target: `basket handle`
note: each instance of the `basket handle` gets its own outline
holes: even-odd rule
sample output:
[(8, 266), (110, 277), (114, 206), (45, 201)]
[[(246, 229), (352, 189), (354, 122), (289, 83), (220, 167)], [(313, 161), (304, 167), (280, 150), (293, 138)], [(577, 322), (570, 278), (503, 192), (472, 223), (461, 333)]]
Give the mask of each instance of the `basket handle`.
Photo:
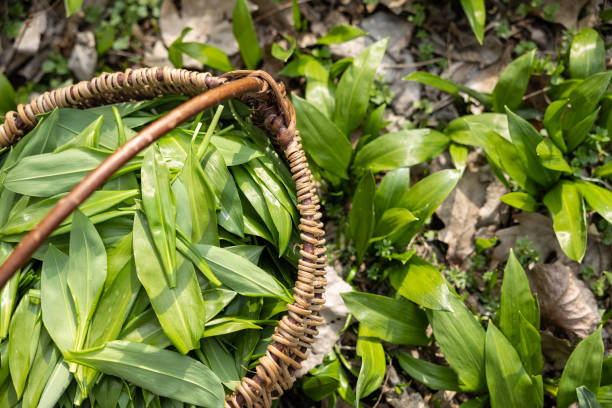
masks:
[(57, 107), (88, 107), (124, 101), (148, 99), (165, 94), (185, 94), (193, 97), (146, 127), (112, 154), (58, 202), (39, 224), (26, 235), (0, 267), (0, 287), (4, 285), (16, 271), (24, 265), (55, 229), (117, 170), (142, 150), (187, 119), (228, 99), (237, 98), (249, 105), (254, 111), (253, 122), (269, 131), (272, 140), (283, 152), (296, 184), (302, 244), (298, 266), (298, 277), (293, 290), (295, 303), (286, 305), (289, 312), (279, 323), (265, 355), (260, 358), (254, 378), (245, 377), (232, 396), (227, 397), (225, 405), (231, 408), (258, 405), (269, 407), (272, 399), (279, 396), (294, 383), (293, 374), (304, 358), (317, 333), (316, 327), (324, 322), (319, 313), (324, 303), (326, 259), (319, 201), (296, 127), (295, 113), (285, 94), (284, 88), (263, 71), (234, 71), (217, 78), (210, 74), (170, 68), (145, 68), (110, 74), (106, 73), (94, 79), (45, 93), (26, 105), (19, 105), (16, 112), (7, 112), (5, 123), (0, 126), (0, 146), (9, 146), (38, 123), (35, 115), (51, 111)]

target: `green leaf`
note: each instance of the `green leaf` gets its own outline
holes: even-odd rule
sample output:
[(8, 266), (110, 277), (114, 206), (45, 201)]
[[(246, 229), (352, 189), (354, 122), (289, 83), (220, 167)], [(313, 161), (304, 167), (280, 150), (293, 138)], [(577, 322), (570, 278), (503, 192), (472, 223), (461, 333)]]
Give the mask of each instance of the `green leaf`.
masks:
[(584, 339), (578, 344), (570, 356), (563, 371), (559, 384), (557, 396), (557, 406), (560, 408), (567, 408), (572, 403), (577, 400), (576, 388), (582, 386), (596, 390), (599, 388), (601, 376), (604, 348), (602, 337), (602, 329), (600, 328)]
[(418, 220), (408, 225), (408, 228), (397, 237), (391, 238), (400, 245), (407, 244), (419, 230), (420, 228), (442, 203), (455, 187), (462, 174), (460, 170), (449, 169), (437, 172), (428, 176), (421, 180), (406, 192), (396, 206), (408, 209)]
[(336, 25), (329, 30), (327, 34), (317, 40), (317, 44), (326, 44), (324, 45), (343, 43), (362, 36), (368, 33), (364, 31), (355, 26), (349, 25)]
[(612, 174), (612, 162), (609, 162), (599, 167), (594, 170), (594, 176), (597, 177), (604, 177), (609, 178)]
[(448, 137), (441, 133), (430, 129), (417, 129), (394, 132), (379, 137), (367, 144), (356, 154), (353, 166), (357, 168), (363, 168), (370, 169), (375, 172), (410, 166), (426, 161), (438, 155), (445, 150), (449, 143)]
[(67, 350), (74, 349), (77, 335), (77, 319), (76, 310), (70, 290), (67, 283), (67, 277), (68, 257), (51, 244), (44, 258), (41, 275), (41, 297), (42, 319), (46, 329), (59, 349), (63, 352)]
[(305, 376), (302, 381), (302, 388), (305, 394), (310, 398), (316, 401), (320, 401), (333, 393), (340, 386), (340, 377), (341, 369), (339, 360), (334, 354), (334, 358), (330, 363), (320, 365), (311, 371), (312, 376)]
[(505, 105), (510, 110), (515, 111), (521, 103), (527, 87), (530, 78), (533, 61), (535, 54), (534, 50), (516, 59), (506, 67), (500, 76), (496, 85), (492, 93), (493, 107), (495, 112), (503, 113)]
[[(118, 273), (110, 286), (103, 292), (93, 317), (88, 335), (86, 340), (87, 348), (91, 348), (102, 345), (109, 341), (114, 340), (118, 338), (129, 312), (137, 297), (141, 288), (132, 258), (121, 269)], [(128, 236), (131, 242), (132, 237)]]
[(530, 123), (506, 108), (510, 135), (517, 152), (518, 156), (526, 170), (529, 177), (542, 186), (547, 186), (554, 182), (555, 178), (552, 173), (541, 164), (536, 153), (538, 144), (544, 139), (541, 136)]
[(272, 44), (271, 52), (272, 56), (285, 62), (292, 56), (295, 51), (296, 47), (296, 43), (295, 38), (288, 35), (282, 35), (290, 44), (289, 49), (285, 50), (282, 46), (277, 43)]
[(229, 60), (228, 56), (221, 50), (215, 47), (196, 42), (182, 42), (175, 44), (173, 44), (174, 48), (177, 52), (183, 53), (205, 65), (224, 72), (232, 71), (234, 69)]
[(461, 0), (461, 4), (472, 29), (480, 44), (482, 45), (483, 41), (486, 15), (484, 0)]
[(284, 287), (268, 273), (251, 262), (247, 259), (232, 252), (226, 249), (208, 245), (195, 245), (199, 252), (204, 257), (218, 279), (231, 289), (245, 296), (255, 296), (276, 297), (284, 300), (288, 302), (292, 302), (291, 298)]
[(603, 218), (607, 221), (612, 224), (612, 192), (607, 189), (590, 182), (580, 180), (576, 180), (575, 183), (584, 199), (586, 200), (587, 204)]
[(74, 213), (73, 225), (70, 235), (70, 247), (66, 281), (71, 293), (76, 313), (77, 330), (73, 348), (80, 350), (84, 343), (88, 328), (104, 286), (107, 273), (107, 257), (103, 242), (90, 220), (78, 210)]
[(467, 165), (468, 148), (464, 146), (455, 143), (451, 143), (449, 148), (449, 152), (454, 165), (456, 169), (464, 171)]
[(73, 378), (66, 363), (61, 359), (56, 365), (53, 371), (47, 381), (38, 403), (38, 408), (51, 408), (55, 407), (60, 398), (71, 383)]
[(387, 172), (381, 180), (375, 194), (375, 207), (376, 219), (378, 220), (388, 209), (396, 207), (397, 203), (401, 202), (402, 198), (406, 194), (410, 187), (410, 168), (399, 168)]
[(72, 139), (67, 142), (56, 148), (54, 152), (59, 152), (67, 150), (72, 148), (85, 147), (89, 147), (94, 148), (98, 147), (99, 142), (99, 138), (102, 127), (104, 116), (100, 114), (100, 116)]
[(583, 386), (579, 386), (576, 390), (577, 395), (580, 408), (601, 408), (601, 405), (598, 403), (597, 398), (589, 389)]
[(605, 71), (606, 67), (605, 45), (602, 39), (599, 35), (596, 30), (589, 28), (585, 28), (575, 35), (571, 43), (569, 54), (569, 73), (572, 78), (585, 78), (596, 73)]
[(525, 370), (516, 351), (502, 333), (490, 321), (486, 335), (486, 377), (492, 408), (503, 408), (543, 407), (543, 399), (537, 397), (542, 394), (537, 391), (538, 383), (532, 380)]
[[(98, 166), (110, 153), (88, 148), (76, 148), (57, 153), (49, 153), (26, 157), (22, 159), (8, 171), (3, 185), (10, 190), (25, 195), (37, 197), (47, 197), (67, 192)], [(123, 169), (114, 174), (117, 176), (132, 171), (139, 166), (138, 160), (130, 161)]]
[(204, 337), (209, 337), (220, 336), (244, 330), (253, 329), (261, 329), (261, 327), (252, 322), (250, 319), (244, 318), (219, 318), (207, 322), (206, 327), (206, 331)]
[(567, 148), (565, 142), (562, 131), (562, 122), (567, 111), (570, 107), (568, 104), (568, 99), (556, 100), (547, 106), (544, 116), (543, 123), (550, 137), (556, 145), (562, 152), (566, 152)]
[(129, 321), (122, 330), (119, 337), (121, 340), (146, 344), (156, 347), (165, 348), (172, 344), (168, 337), (166, 336), (162, 327), (153, 309), (149, 308)]
[[(20, 271), (18, 270), (0, 290), (0, 339), (3, 339), (7, 337), (8, 333), (14, 306), (16, 303), (16, 299), (20, 276)], [(4, 262), (13, 250), (12, 246), (6, 243), (0, 243), (0, 262)]]
[(262, 52), (259, 46), (255, 30), (247, 2), (244, 0), (236, 0), (235, 7), (233, 13), (233, 33), (239, 46), (241, 55), (247, 69), (255, 69), (262, 57)]
[(373, 83), (376, 71), (384, 55), (387, 45), (387, 39), (383, 39), (371, 45), (362, 51), (354, 60), (352, 64), (343, 74), (338, 84), (336, 91), (336, 110), (334, 114), (334, 121), (346, 136), (359, 126), (365, 116), (369, 101), (369, 90)]
[[(41, 200), (29, 206), (18, 212), (11, 213), (8, 220), (0, 230), (0, 234), (5, 236), (18, 234), (32, 230), (66, 194), (56, 196)], [(89, 217), (103, 212), (111, 208), (120, 203), (130, 199), (138, 195), (138, 190), (102, 190), (96, 191), (78, 208), (82, 213)], [(61, 226), (71, 225), (72, 221), (73, 215), (71, 214), (62, 222)]]
[(64, 0), (64, 4), (66, 12), (66, 17), (69, 17), (73, 14), (79, 11), (81, 8), (83, 0)]
[(535, 376), (541, 375), (543, 367), (543, 358), (541, 342), (541, 337), (538, 329), (523, 317), (522, 313), (519, 312), (519, 344), (515, 347), (528, 374)]
[(205, 310), (201, 292), (195, 274), (193, 266), (190, 262), (184, 262), (179, 257), (179, 269), (177, 273), (177, 284), (175, 288), (170, 288), (167, 284), (163, 268), (154, 247), (153, 241), (144, 217), (138, 212), (134, 220), (133, 244), (137, 275), (147, 293), (164, 332), (181, 353), (186, 353), (190, 350), (199, 347), (199, 340), (202, 336), (204, 331)]
[(523, 269), (512, 250), (511, 250), (507, 263), (504, 270), (501, 292), (499, 315), (499, 328), (515, 349), (520, 342), (520, 323), (519, 313), (532, 325), (539, 330), (540, 317), (536, 299), (532, 295), (527, 277)]
[(563, 153), (551, 139), (544, 139), (536, 146), (536, 153), (538, 156), (542, 165), (548, 169), (567, 173), (568, 174), (572, 174), (572, 169), (564, 158)]
[(450, 295), (446, 281), (438, 269), (433, 265), (422, 258), (417, 256), (412, 256), (407, 264), (391, 266), (388, 271), (391, 284), (397, 291), (401, 295), (423, 307), (436, 310), (452, 310), (448, 299)]
[(398, 361), (402, 369), (410, 375), (415, 380), (434, 390), (443, 390), (460, 391), (457, 376), (453, 370), (447, 367), (435, 364), (422, 360), (413, 357), (408, 353), (401, 351), (398, 354)]
[(598, 388), (597, 395), (597, 399), (601, 404), (603, 408), (608, 408), (612, 406), (612, 385), (606, 385), (608, 386), (603, 386)]
[(381, 240), (389, 236), (396, 234), (405, 228), (411, 223), (418, 219), (408, 210), (404, 208), (389, 208), (381, 217), (376, 224), (371, 242)]
[(452, 312), (431, 310), (427, 313), (435, 338), (451, 368), (457, 373), (460, 389), (464, 391), (482, 391), (486, 390), (485, 369), (485, 332), (481, 325), (458, 297), (453, 294), (448, 297)]
[(170, 177), (168, 168), (163, 161), (158, 149), (153, 146), (146, 151), (141, 171), (141, 180), (142, 202), (151, 234), (169, 284), (170, 288), (174, 288), (176, 284), (176, 269), (177, 265), (176, 256), (176, 221), (177, 207), (176, 200), (170, 186)]
[(299, 56), (300, 62), (303, 62), (304, 76), (306, 76), (306, 100), (309, 102), (328, 118), (332, 118), (335, 108), (335, 99), (333, 93), (333, 85), (330, 85), (329, 77), (329, 73), (325, 66), (317, 59), (308, 55), (303, 54)]
[(213, 147), (209, 146), (208, 151), (202, 160), (204, 171), (207, 175), (213, 189), (221, 207), (217, 218), (220, 226), (233, 233), (241, 237), (244, 236), (243, 212), (240, 200), (236, 200), (238, 192), (235, 181), (227, 168), (223, 158), (219, 152)]
[(432, 86), (437, 88), (456, 97), (460, 97), (459, 93), (464, 93), (472, 97), (487, 107), (491, 106), (490, 96), (471, 89), (464, 86), (430, 73), (422, 71), (417, 71), (403, 78), (405, 80), (413, 81), (421, 83), (425, 85)]
[(266, 227), (278, 237), (274, 221), (271, 214), (264, 195), (261, 188), (257, 182), (250, 176), (248, 171), (243, 166), (237, 166), (232, 168), (234, 178), (239, 188), (246, 198), (248, 202), (255, 210), (257, 214), (265, 224)]
[(238, 383), (238, 385), (241, 378), (235, 365), (233, 356), (223, 345), (219, 340), (212, 338), (206, 338), (201, 341), (201, 349), (205, 358), (206, 364), (228, 388), (231, 382)]
[(512, 192), (506, 194), (500, 198), (501, 201), (511, 206), (524, 211), (533, 212), (537, 210), (539, 206), (538, 202), (530, 195), (528, 193), (520, 192)]
[(610, 80), (612, 76), (612, 72), (601, 72), (592, 75), (579, 82), (571, 91), (568, 102), (571, 107), (567, 112), (562, 122), (562, 128), (565, 133), (576, 126), (580, 122), (593, 113), (598, 105), (601, 99), (607, 90)]
[(223, 405), (225, 395), (219, 379), (208, 367), (189, 357), (181, 355), (175, 352), (137, 343), (122, 341), (115, 341), (107, 343), (104, 347), (80, 352), (68, 352), (67, 360), (91, 367), (110, 375), (116, 376), (156, 394), (181, 401), (186, 403), (210, 407)]
[(212, 289), (208, 289), (203, 292), (203, 295), (206, 312), (205, 314), (207, 322), (213, 318), (220, 312), (236, 297), (237, 293), (231, 290), (220, 288), (216, 288)]
[(558, 240), (561, 247), (567, 256), (575, 261), (580, 262), (585, 254), (587, 238), (586, 215), (582, 197), (576, 185), (571, 182), (562, 180), (555, 185), (543, 198), (543, 202), (550, 212), (553, 219), (553, 227)]
[(305, 100), (293, 94), (292, 101), (296, 112), (298, 127), (305, 149), (314, 162), (320, 167), (340, 178), (347, 179), (347, 168), (351, 159), (352, 151), (352, 146), (347, 138), (334, 123), (329, 120), (314, 106)]
[(404, 300), (366, 293), (356, 292), (340, 293), (345, 304), (353, 316), (370, 330), (370, 335), (395, 344), (414, 345), (427, 345), (429, 340), (425, 332), (427, 322), (424, 313), (413, 304)]
[(360, 324), (356, 348), (356, 354), (362, 358), (361, 366), (356, 386), (356, 402), (369, 395), (380, 387), (382, 384), (386, 369), (385, 354), (383, 347), (380, 341), (375, 338), (376, 334), (364, 324)]
[(374, 205), (375, 181), (371, 172), (367, 172), (361, 179), (355, 191), (353, 198), (352, 207), (349, 214), (349, 225), (352, 241), (357, 253), (357, 262), (361, 263), (366, 251), (374, 229)]
[(16, 101), (15, 92), (13, 87), (7, 77), (2, 73), (0, 73), (0, 115), (3, 115), (9, 111), (13, 111), (16, 110)]
[(199, 243), (216, 244), (218, 240), (216, 209), (216, 202), (214, 192), (210, 184), (208, 179), (196, 157), (193, 146), (188, 155), (182, 170), (178, 177), (184, 185), (188, 193), (188, 203), (190, 208), (192, 231), (190, 239), (194, 242)]
[(40, 306), (40, 300), (30, 292), (23, 296), (16, 309), (11, 322), (9, 330), (8, 353), (8, 363), (13, 386), (18, 398), (21, 398), (29, 371), (34, 359), (37, 347), (41, 329)]
[(573, 151), (577, 147), (585, 140), (589, 133), (592, 129), (595, 122), (597, 120), (600, 108), (598, 108), (590, 114), (579, 121), (576, 125), (569, 129), (565, 133), (565, 138), (567, 145), (569, 151)]
[(60, 355), (52, 340), (47, 333), (46, 330), (42, 330), (41, 332), (39, 345), (29, 374), (27, 383), (23, 393), (22, 404), (23, 407), (31, 407), (38, 406), (38, 402), (46, 384), (53, 372)]

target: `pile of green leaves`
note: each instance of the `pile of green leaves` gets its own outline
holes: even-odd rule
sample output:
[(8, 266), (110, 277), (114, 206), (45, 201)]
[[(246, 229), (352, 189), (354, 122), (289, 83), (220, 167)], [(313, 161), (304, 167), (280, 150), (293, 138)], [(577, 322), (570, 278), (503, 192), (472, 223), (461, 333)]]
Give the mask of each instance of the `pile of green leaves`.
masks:
[(612, 222), (612, 193), (606, 180), (612, 173), (609, 154), (610, 138), (612, 131), (612, 94), (608, 89), (612, 74), (605, 71), (605, 51), (602, 39), (594, 29), (584, 29), (573, 38), (569, 53), (569, 63), (561, 76), (552, 77), (548, 96), (552, 101), (542, 113), (528, 106), (523, 101), (531, 76), (541, 64), (533, 51), (518, 58), (505, 69), (491, 94), (482, 94), (431, 74), (423, 72), (412, 74), (406, 78), (439, 88), (456, 96), (462, 92), (477, 100), (494, 113), (463, 116), (450, 123), (443, 132), (454, 142), (455, 149), (465, 149), (465, 145), (481, 147), (493, 171), (502, 183), (515, 191), (502, 197), (502, 201), (523, 211), (538, 211), (543, 203), (553, 219), (553, 226), (561, 248), (570, 259), (580, 262), (585, 254), (587, 238), (587, 214), (589, 208), (598, 214), (605, 223), (599, 223), (601, 229)]
[[(83, 404), (95, 407), (177, 407), (186, 404), (217, 407), (264, 352), (285, 304), (293, 300), (289, 291), (298, 259), (293, 251), (298, 240), (295, 186), (289, 172), (271, 146), (266, 135), (249, 122), (247, 107), (236, 102), (214, 112), (206, 111), (190, 123), (173, 130), (128, 163), (66, 219), (46, 243), (0, 292), (0, 405), (4, 407), (70, 407)], [(0, 204), (0, 260), (7, 258), (15, 244), (78, 182), (118, 147), (134, 136), (136, 130), (177, 104), (177, 98), (163, 98), (150, 102), (128, 103), (85, 110), (57, 109), (42, 118), (36, 128), (2, 157)]]

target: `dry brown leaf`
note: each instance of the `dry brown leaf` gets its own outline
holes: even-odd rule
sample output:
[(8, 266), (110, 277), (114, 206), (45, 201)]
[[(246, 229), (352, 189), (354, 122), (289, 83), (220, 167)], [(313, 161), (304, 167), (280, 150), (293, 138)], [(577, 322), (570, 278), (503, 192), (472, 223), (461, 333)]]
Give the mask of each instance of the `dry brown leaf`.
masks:
[(537, 264), (532, 271), (527, 272), (533, 291), (537, 294), (543, 318), (563, 329), (582, 338), (587, 336), (594, 331), (601, 320), (595, 297), (583, 281), (576, 277), (569, 266), (557, 262), (553, 264)]
[(508, 191), (497, 181), (484, 161), (480, 160), (477, 152), (471, 152), (468, 157), (469, 164), (457, 186), (436, 212), (438, 216), (446, 227), (439, 232), (438, 238), (448, 245), (447, 255), (452, 264), (462, 265), (475, 250), (474, 243), (477, 230), (481, 232), (491, 226), (498, 226), (504, 211), (504, 207), (499, 198)]
[(589, 0), (545, 0), (542, 9), (547, 6), (558, 7), (557, 11), (552, 16), (550, 21), (564, 25), (567, 28), (572, 28), (576, 26), (580, 12), (584, 6), (588, 3)]
[(498, 238), (500, 243), (495, 249), (492, 256), (494, 262), (498, 264), (506, 262), (510, 249), (515, 248), (517, 239), (527, 236), (535, 249), (540, 253), (540, 261), (545, 262), (557, 259), (561, 259), (565, 263), (571, 262), (564, 254), (559, 245), (552, 227), (552, 220), (547, 216), (537, 213), (521, 212), (516, 217), (518, 224), (511, 227), (499, 230), (495, 234)]
[(555, 370), (562, 370), (565, 366), (568, 359), (573, 349), (571, 343), (566, 339), (561, 339), (555, 336), (549, 331), (541, 331), (542, 349), (543, 354), (548, 357), (548, 361), (552, 362), (552, 365)]

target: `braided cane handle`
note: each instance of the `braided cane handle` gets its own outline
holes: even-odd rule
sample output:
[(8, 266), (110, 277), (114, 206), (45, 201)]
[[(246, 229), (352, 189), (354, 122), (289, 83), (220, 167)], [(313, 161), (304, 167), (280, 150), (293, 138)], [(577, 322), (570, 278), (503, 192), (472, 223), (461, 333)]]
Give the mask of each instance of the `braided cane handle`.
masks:
[(234, 71), (217, 78), (210, 74), (170, 68), (143, 68), (110, 74), (106, 73), (93, 79), (45, 93), (25, 105), (19, 105), (16, 112), (7, 112), (5, 123), (0, 126), (0, 147), (9, 146), (37, 124), (36, 115), (49, 112), (56, 107), (78, 107), (83, 108), (127, 101), (148, 99), (167, 94), (181, 94), (194, 97), (144, 129), (112, 155), (70, 192), (16, 248), (9, 258), (0, 267), (0, 286), (19, 268), (58, 225), (126, 161), (193, 114), (231, 98), (238, 98), (254, 110), (253, 122), (266, 129), (275, 145), (282, 151), (296, 184), (298, 207), (301, 217), (299, 226), (302, 243), (296, 281), (293, 291), (295, 303), (287, 305), (288, 314), (283, 317), (276, 328), (265, 355), (260, 358), (253, 377), (244, 377), (233, 394), (226, 398), (225, 408), (254, 407), (270, 407), (273, 400), (293, 385), (295, 370), (299, 368), (317, 333), (316, 327), (324, 323), (320, 313), (324, 303), (326, 260), (319, 200), (300, 139), (296, 131), (295, 113), (285, 93), (284, 87), (263, 71)]

